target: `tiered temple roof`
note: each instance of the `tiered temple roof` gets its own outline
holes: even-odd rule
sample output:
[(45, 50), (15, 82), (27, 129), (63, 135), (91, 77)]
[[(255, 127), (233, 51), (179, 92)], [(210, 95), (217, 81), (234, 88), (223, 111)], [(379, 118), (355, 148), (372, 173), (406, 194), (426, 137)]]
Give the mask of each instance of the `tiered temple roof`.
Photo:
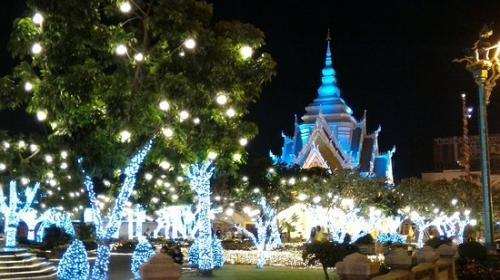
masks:
[(281, 156), (270, 154), (275, 164), (281, 164), (291, 167), (297, 165), (304, 169), (316, 167), (328, 169), (332, 172), (338, 169), (355, 169), (365, 176), (386, 178), (389, 182), (393, 182), (392, 156), (396, 149), (383, 153), (379, 153), (378, 136), (381, 131), (380, 127), (369, 135), (366, 130), (366, 110), (360, 122), (353, 116), (353, 112), (343, 99), (339, 88), (337, 84), (336, 73), (333, 67), (329, 36), (328, 35), (325, 64), (322, 73), (321, 85), (317, 91), (317, 96), (312, 103), (305, 108), (306, 114), (302, 116), (301, 124), (295, 116), (295, 130), (292, 137), (282, 134), (284, 141)]

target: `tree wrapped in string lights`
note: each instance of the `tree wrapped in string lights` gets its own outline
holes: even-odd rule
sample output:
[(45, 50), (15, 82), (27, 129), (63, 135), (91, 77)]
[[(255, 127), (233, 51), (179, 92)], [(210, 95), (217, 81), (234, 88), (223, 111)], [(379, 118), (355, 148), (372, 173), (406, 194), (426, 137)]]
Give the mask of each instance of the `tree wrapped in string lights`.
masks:
[(132, 194), (136, 181), (136, 176), (142, 163), (150, 151), (153, 143), (150, 139), (146, 145), (133, 156), (123, 172), (125, 177), (123, 183), (112, 210), (107, 217), (107, 223), (104, 224), (102, 213), (99, 207), (92, 179), (86, 173), (82, 168), (84, 179), (84, 184), (87, 190), (91, 207), (93, 212), (96, 234), (98, 242), (97, 255), (95, 263), (92, 270), (91, 279), (97, 280), (100, 279), (107, 279), (107, 274), (109, 266), (110, 248), (110, 244), (113, 237), (118, 230), (124, 216), (124, 210), (127, 202)]
[(210, 186), (210, 180), (213, 174), (214, 170), (212, 166), (212, 162), (208, 161), (201, 164), (194, 164), (190, 166), (187, 176), (191, 187), (196, 195), (197, 203), (196, 201), (198, 214), (197, 223), (197, 235), (196, 239), (197, 243), (197, 250), (198, 254), (197, 263), (199, 270), (203, 273), (209, 273), (213, 270), (214, 266), (212, 246), (212, 227), (210, 217), (211, 210), (210, 193), (211, 195)]
[(39, 183), (35, 183), (32, 187), (28, 186), (24, 192), (25, 202), (20, 201), (17, 191), (17, 185), (16, 181), (11, 181), (9, 185), (9, 199), (7, 204), (7, 202), (2, 188), (0, 186), (0, 210), (4, 216), (4, 220), (5, 242), (5, 247), (15, 247), (17, 244), (16, 236), (17, 234), (17, 229), (21, 215), (32, 210), (31, 208), (40, 185)]
[(65, 252), (58, 266), (57, 275), (58, 279), (63, 280), (87, 280), (89, 275), (89, 264), (88, 259), (87, 252), (83, 243), (79, 240), (75, 239)]
[(263, 268), (266, 262), (268, 251), (272, 250), (282, 245), (277, 221), (276, 210), (267, 202), (265, 198), (261, 198), (258, 202), (260, 213), (256, 218), (257, 236), (238, 224), (237, 227), (245, 235), (249, 237), (255, 246), (258, 252), (258, 257), (257, 268)]
[(133, 253), (131, 263), (131, 270), (136, 280), (137, 279), (142, 279), (140, 273), (140, 269), (142, 265), (143, 265), (150, 260), (149, 259), (155, 255), (155, 252), (152, 246), (146, 238), (140, 236), (139, 241)]

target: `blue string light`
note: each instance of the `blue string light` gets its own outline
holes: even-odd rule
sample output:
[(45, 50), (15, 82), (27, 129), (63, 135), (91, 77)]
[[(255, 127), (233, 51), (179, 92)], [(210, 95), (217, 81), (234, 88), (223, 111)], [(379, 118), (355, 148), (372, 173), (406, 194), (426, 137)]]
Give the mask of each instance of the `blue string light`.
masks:
[(193, 266), (198, 267), (199, 257), (199, 244), (198, 239), (195, 239), (191, 246), (190, 246), (188, 254), (188, 260), (189, 264)]
[(203, 163), (190, 165), (187, 176), (192, 190), (196, 193), (197, 197), (198, 221), (197, 220), (198, 235), (197, 240), (198, 244), (198, 269), (203, 273), (210, 273), (214, 267), (212, 247), (212, 225), (209, 217), (211, 212), (210, 205), (210, 178), (212, 177), (214, 169), (211, 160)]
[[(258, 253), (257, 268), (263, 268), (266, 262), (267, 256), (267, 252), (276, 248), (282, 245), (278, 228), (277, 223), (276, 210), (269, 205), (263, 196), (258, 202), (261, 209), (261, 214), (257, 217), (256, 222), (257, 232), (257, 236), (246, 229), (238, 225), (236, 227), (245, 235), (249, 237), (256, 248)], [(268, 229), (270, 229), (270, 233), (268, 235)]]
[(64, 254), (58, 266), (57, 274), (58, 280), (87, 280), (89, 273), (89, 265), (87, 253), (85, 249), (84, 245), (79, 239), (75, 239), (67, 250)]
[(37, 221), (41, 223), (38, 229), (36, 237), (36, 242), (42, 242), (45, 235), (45, 229), (53, 225), (61, 229), (73, 238), (77, 235), (76, 234), (69, 214), (60, 210), (56, 208), (51, 208), (44, 212), (41, 216)]
[(4, 216), (5, 224), (5, 247), (16, 247), (17, 243), (16, 239), (17, 231), (17, 227), (19, 223), (21, 217), (23, 213), (27, 213), (33, 211), (31, 207), (35, 196), (39, 190), (40, 184), (36, 182), (33, 187), (26, 187), (24, 194), (25, 194), (25, 202), (23, 203), (20, 201), (17, 193), (17, 185), (16, 181), (10, 181), (9, 188), (9, 204), (7, 204), (2, 188), (0, 188), (0, 210)]
[(135, 279), (142, 279), (141, 275), (140, 274), (140, 269), (145, 263), (149, 261), (149, 259), (155, 255), (155, 252), (152, 246), (148, 241), (146, 238), (140, 238), (139, 242), (136, 247), (132, 256), (131, 263), (131, 270), (134, 275)]
[(218, 238), (214, 237), (212, 239), (212, 247), (214, 268), (219, 269), (217, 268), (222, 268), (224, 265), (225, 260), (224, 257), (224, 253), (221, 242)]
[[(110, 216), (108, 216), (108, 223), (104, 226), (101, 212), (98, 203), (96, 194), (94, 190), (94, 184), (90, 176), (86, 174), (85, 170), (81, 166), (81, 171), (84, 178), (83, 182), (86, 188), (94, 217), (94, 221), (98, 242), (97, 255), (94, 267), (92, 268), (91, 280), (98, 280), (107, 279), (107, 275), (109, 267), (110, 247), (111, 240), (120, 227), (124, 213), (123, 213), (129, 198), (132, 194), (136, 181), (136, 176), (142, 163), (152, 148), (153, 141), (149, 140), (143, 148), (142, 148), (132, 157), (122, 173), (125, 177)], [(78, 162), (81, 164), (83, 160), (80, 158)]]

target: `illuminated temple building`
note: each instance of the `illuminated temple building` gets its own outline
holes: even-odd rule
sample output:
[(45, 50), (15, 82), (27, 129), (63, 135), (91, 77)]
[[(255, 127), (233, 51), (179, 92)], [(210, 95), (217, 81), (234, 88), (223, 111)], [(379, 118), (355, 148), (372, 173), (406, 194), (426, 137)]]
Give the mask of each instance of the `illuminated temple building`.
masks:
[(369, 177), (387, 178), (388, 182), (393, 182), (392, 157), (395, 149), (384, 153), (379, 152), (378, 139), (380, 128), (369, 134), (366, 128), (366, 110), (360, 122), (353, 116), (353, 112), (341, 96), (339, 87), (337, 85), (336, 74), (332, 64), (332, 57), (330, 47), (330, 40), (328, 36), (327, 43), (325, 65), (322, 72), (321, 86), (317, 89), (317, 98), (305, 108), (306, 113), (302, 117), (300, 123), (295, 117), (295, 130), (292, 137), (282, 134), (284, 141), (281, 155), (270, 155), (276, 165), (297, 166), (304, 169), (318, 167), (327, 169), (332, 172), (338, 169), (349, 169), (358, 170), (363, 175)]

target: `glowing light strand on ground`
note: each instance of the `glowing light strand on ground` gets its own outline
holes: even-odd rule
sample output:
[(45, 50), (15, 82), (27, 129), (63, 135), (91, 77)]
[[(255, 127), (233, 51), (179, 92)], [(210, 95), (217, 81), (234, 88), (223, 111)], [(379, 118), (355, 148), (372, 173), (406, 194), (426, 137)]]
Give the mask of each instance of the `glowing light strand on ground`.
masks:
[[(133, 191), (136, 180), (136, 176), (139, 170), (140, 166), (151, 149), (153, 141), (149, 140), (146, 145), (142, 148), (132, 157), (122, 173), (126, 176), (122, 184), (121, 189), (115, 201), (111, 214), (108, 218), (108, 222), (105, 227), (103, 226), (101, 213), (99, 209), (98, 203), (94, 189), (94, 185), (91, 179), (81, 167), (84, 178), (84, 184), (88, 193), (91, 206), (94, 216), (94, 220), (97, 234), (98, 244), (96, 261), (91, 274), (91, 279), (96, 280), (107, 279), (107, 274), (109, 266), (110, 248), (110, 242), (121, 224), (124, 210), (127, 202)], [(83, 162), (80, 158), (79, 163)]]
[(210, 206), (210, 178), (212, 177), (214, 169), (211, 161), (190, 165), (187, 176), (188, 177), (190, 186), (197, 196), (197, 209), (198, 213), (197, 226), (198, 230), (197, 234), (198, 248), (198, 269), (203, 273), (209, 273), (214, 269), (212, 246), (212, 228), (209, 216), (211, 211)]
[(87, 280), (89, 275), (89, 265), (87, 253), (83, 243), (76, 238), (68, 248), (64, 254), (58, 266), (57, 273), (58, 279), (63, 280)]
[(31, 206), (40, 186), (38, 182), (32, 187), (26, 187), (25, 192), (25, 202), (23, 203), (20, 201), (17, 193), (17, 185), (16, 181), (10, 181), (9, 188), (9, 200), (8, 205), (2, 189), (0, 187), (0, 210), (4, 216), (5, 224), (4, 228), (5, 234), (5, 247), (14, 247), (18, 244), (16, 244), (17, 227), (19, 223), (21, 214), (27, 212), (32, 211)]
[[(257, 230), (257, 236), (250, 232), (246, 229), (238, 225), (237, 228), (245, 235), (249, 237), (256, 248), (258, 252), (258, 260), (256, 264), (257, 268), (263, 268), (266, 262), (267, 256), (268, 251), (272, 250), (282, 245), (278, 228), (277, 223), (276, 210), (269, 205), (263, 196), (259, 201), (259, 206), (261, 210), (261, 214), (257, 218), (256, 224)], [(268, 234), (268, 231), (269, 227), (272, 233)]]

